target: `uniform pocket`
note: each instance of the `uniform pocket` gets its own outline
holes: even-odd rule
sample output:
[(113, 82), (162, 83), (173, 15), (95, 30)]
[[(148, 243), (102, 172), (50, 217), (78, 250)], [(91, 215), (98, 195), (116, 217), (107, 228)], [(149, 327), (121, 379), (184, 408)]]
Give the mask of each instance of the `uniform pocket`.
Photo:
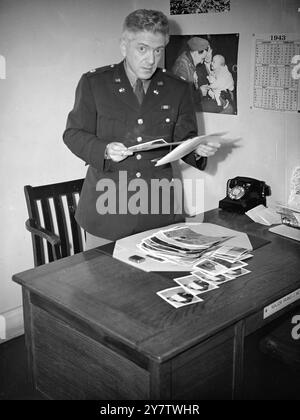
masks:
[(126, 117), (124, 113), (120, 110), (115, 109), (107, 107), (98, 110), (97, 123), (97, 135), (101, 138), (111, 139), (111, 141), (120, 141), (124, 137), (124, 133), (126, 129)]

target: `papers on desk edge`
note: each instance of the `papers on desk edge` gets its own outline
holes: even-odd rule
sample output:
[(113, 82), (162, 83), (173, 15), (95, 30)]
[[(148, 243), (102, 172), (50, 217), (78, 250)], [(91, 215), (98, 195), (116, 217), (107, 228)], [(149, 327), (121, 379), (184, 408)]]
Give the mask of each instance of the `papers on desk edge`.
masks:
[(300, 209), (278, 202), (276, 203), (277, 207), (277, 213), (280, 214), (282, 223), (293, 228), (295, 228), (300, 229)]

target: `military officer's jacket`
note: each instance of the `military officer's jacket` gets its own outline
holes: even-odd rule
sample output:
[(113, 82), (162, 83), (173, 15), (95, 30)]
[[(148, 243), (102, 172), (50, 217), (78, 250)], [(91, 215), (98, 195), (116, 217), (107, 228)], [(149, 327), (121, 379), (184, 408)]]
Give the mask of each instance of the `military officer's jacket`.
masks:
[[(168, 147), (137, 153), (118, 163), (105, 158), (105, 149), (110, 142), (121, 142), (127, 147), (162, 138), (167, 142), (175, 142), (197, 136), (197, 124), (189, 84), (163, 69), (157, 69), (152, 78), (141, 106), (135, 95), (125, 72), (124, 63), (109, 66), (90, 71), (82, 76), (77, 87), (74, 106), (68, 117), (66, 129), (63, 136), (64, 141), (71, 151), (85, 162), (89, 166), (76, 213), (76, 219), (80, 226), (91, 234), (113, 240), (152, 228), (174, 223), (174, 207), (171, 202), (170, 210), (159, 205), (159, 211), (150, 204), (153, 200), (150, 185), (152, 179), (172, 181), (173, 175), (171, 164), (155, 167), (155, 161), (170, 151)], [(149, 187), (146, 198), (140, 207), (140, 213), (125, 206), (125, 199), (132, 204), (140, 191), (137, 186), (141, 180)], [(206, 157), (196, 160), (196, 156), (192, 153), (183, 158), (186, 162), (202, 170), (206, 167)], [(146, 211), (145, 201), (149, 203)], [(169, 200), (173, 200), (172, 191)], [(145, 189), (141, 192), (145, 195)]]

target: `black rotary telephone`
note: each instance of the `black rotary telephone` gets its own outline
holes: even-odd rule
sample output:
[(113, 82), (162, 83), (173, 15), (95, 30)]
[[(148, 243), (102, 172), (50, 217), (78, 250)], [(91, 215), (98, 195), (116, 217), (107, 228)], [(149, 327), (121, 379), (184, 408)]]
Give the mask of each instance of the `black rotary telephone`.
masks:
[(271, 196), (271, 189), (264, 181), (260, 181), (252, 178), (242, 177), (236, 177), (227, 181), (226, 197), (223, 200), (219, 201), (219, 208), (225, 210), (242, 214), (258, 205), (262, 204), (266, 207), (266, 196)]

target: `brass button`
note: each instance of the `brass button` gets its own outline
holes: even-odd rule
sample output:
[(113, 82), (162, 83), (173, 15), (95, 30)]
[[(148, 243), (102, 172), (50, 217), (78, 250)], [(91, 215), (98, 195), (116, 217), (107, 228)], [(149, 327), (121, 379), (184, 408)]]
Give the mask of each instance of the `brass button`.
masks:
[(137, 154), (136, 157), (137, 160), (140, 160), (142, 158), (141, 154)]
[(137, 120), (137, 122), (140, 126), (141, 125), (144, 123), (143, 118), (142, 120), (141, 118)]
[(139, 172), (137, 172), (136, 175), (137, 178), (140, 178), (141, 177), (141, 173)]
[(138, 143), (142, 142), (143, 138), (141, 137), (137, 137), (137, 142), (140, 142)]
[(169, 123), (171, 121), (170, 118), (166, 118), (165, 122), (166, 120), (166, 123)]

